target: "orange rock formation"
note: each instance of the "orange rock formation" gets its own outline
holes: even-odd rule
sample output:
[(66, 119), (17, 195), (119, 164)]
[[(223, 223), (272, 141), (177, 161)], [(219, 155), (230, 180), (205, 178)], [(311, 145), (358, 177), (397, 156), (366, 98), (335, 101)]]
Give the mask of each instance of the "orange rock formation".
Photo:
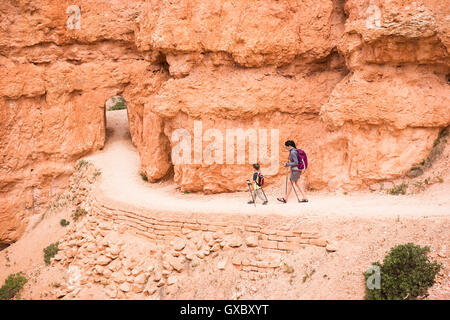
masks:
[[(305, 180), (311, 189), (358, 189), (375, 182), (399, 177), (427, 156), (440, 130), (450, 124), (449, 8), (444, 1), (432, 0), (358, 0), (186, 1), (139, 0), (129, 1), (87, 0), (81, 1), (7, 0), (0, 3), (0, 129), (0, 243), (13, 242), (23, 233), (28, 217), (33, 214), (66, 184), (75, 160), (103, 146), (105, 141), (105, 100), (119, 94), (126, 98), (132, 139), (140, 154), (142, 170), (153, 182), (165, 176), (174, 169), (174, 180), (185, 190), (211, 192), (234, 191), (247, 187), (242, 183), (249, 175), (248, 156), (245, 164), (172, 164), (170, 151), (179, 143), (173, 139), (173, 131), (183, 127), (194, 137), (194, 121), (202, 121), (202, 133), (209, 129), (216, 129), (224, 135), (229, 128), (256, 129), (279, 129), (279, 164), (287, 157), (280, 145), (288, 138), (295, 140), (308, 154), (311, 163)], [(199, 156), (208, 148), (208, 142), (203, 141)], [(273, 177), (284, 175), (282, 167)]]

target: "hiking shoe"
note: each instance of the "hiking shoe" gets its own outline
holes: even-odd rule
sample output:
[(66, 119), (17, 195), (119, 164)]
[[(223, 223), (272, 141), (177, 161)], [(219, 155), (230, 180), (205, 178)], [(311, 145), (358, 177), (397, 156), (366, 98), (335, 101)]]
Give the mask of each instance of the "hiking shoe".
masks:
[(254, 204), (254, 201), (249, 201), (248, 204)]
[(265, 205), (269, 202), (267, 200), (262, 203), (264, 205)]

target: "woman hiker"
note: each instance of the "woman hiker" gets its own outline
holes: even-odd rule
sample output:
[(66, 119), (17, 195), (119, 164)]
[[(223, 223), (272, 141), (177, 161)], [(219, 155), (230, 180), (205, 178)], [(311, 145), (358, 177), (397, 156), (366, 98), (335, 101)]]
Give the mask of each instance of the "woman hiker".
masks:
[(299, 183), (299, 179), (302, 172), (299, 168), (298, 152), (295, 143), (291, 140), (287, 140), (285, 143), (285, 147), (289, 152), (289, 162), (285, 163), (285, 167), (290, 167), (291, 171), (290, 178), (291, 184), (287, 184), (287, 180), (286, 179), (287, 189), (285, 198), (277, 198), (277, 200), (283, 203), (287, 203), (287, 201), (292, 190), (293, 182), (300, 191), (303, 198), (300, 202), (309, 202), (302, 187)]

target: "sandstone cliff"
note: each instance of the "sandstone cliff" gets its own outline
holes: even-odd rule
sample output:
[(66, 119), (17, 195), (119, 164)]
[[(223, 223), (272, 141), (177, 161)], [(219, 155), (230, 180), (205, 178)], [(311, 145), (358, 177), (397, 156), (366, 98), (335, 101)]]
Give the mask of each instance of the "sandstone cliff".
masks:
[[(173, 139), (173, 131), (184, 127), (194, 138), (194, 121), (201, 121), (203, 134), (209, 129), (217, 129), (224, 137), (228, 128), (279, 130), (279, 164), (287, 158), (280, 145), (288, 138), (294, 139), (311, 159), (305, 182), (313, 189), (358, 189), (375, 182), (399, 177), (427, 156), (440, 130), (450, 124), (449, 8), (444, 1), (366, 0), (199, 1), (131, 1), (89, 0), (80, 1), (6, 0), (0, 4), (0, 128), (0, 242), (7, 243), (16, 240), (24, 230), (27, 219), (63, 187), (76, 159), (103, 146), (105, 141), (105, 100), (119, 94), (126, 98), (132, 139), (140, 154), (142, 170), (154, 182), (174, 170), (174, 181), (185, 190), (211, 192), (233, 191), (245, 188), (242, 182), (248, 175), (248, 157), (245, 164), (173, 164), (170, 151), (179, 143)], [(282, 169), (268, 178), (269, 183), (285, 173)], [(200, 154), (209, 147), (205, 139)]]

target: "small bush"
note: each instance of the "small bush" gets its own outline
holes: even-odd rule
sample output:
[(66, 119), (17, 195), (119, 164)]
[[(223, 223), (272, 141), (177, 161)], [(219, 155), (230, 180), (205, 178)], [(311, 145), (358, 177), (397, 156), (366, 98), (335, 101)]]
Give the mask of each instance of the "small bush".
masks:
[(408, 185), (409, 184), (403, 183), (401, 185), (395, 186), (389, 190), (389, 194), (394, 195), (405, 195)]
[(51, 244), (47, 247), (43, 249), (44, 253), (44, 261), (46, 265), (50, 264), (50, 259), (54, 257), (58, 252), (59, 250), (58, 245), (59, 247), (59, 242), (57, 242), (52, 244)]
[(65, 227), (71, 223), (65, 219), (61, 219), (63, 220), (60, 220), (60, 225), (63, 227)]
[(97, 169), (97, 171), (96, 169), (94, 173), (93, 174), (94, 179), (95, 178), (101, 175), (102, 172), (101, 171)]
[(389, 253), (384, 259), (382, 264), (377, 262), (372, 265), (380, 267), (380, 289), (369, 289), (367, 286), (367, 280), (373, 274), (367, 270), (364, 274), (366, 284), (366, 289), (365, 300), (411, 300), (421, 296), (425, 295), (429, 287), (433, 285), (436, 274), (440, 271), (441, 265), (435, 262), (430, 262), (426, 254), (430, 251), (428, 247), (421, 247), (412, 243), (401, 245), (392, 248)]
[(75, 222), (77, 221), (83, 216), (87, 214), (87, 211), (85, 209), (78, 207), (72, 212), (72, 218)]
[(126, 102), (124, 98), (120, 96), (119, 96), (111, 98), (114, 100), (111, 100), (113, 104), (115, 101), (115, 104), (110, 107), (109, 107), (108, 111), (122, 110), (127, 108)]
[(81, 170), (81, 169), (89, 164), (89, 162), (83, 159), (81, 160), (77, 163), (76, 168), (78, 171)]
[(126, 105), (125, 102), (121, 101), (117, 102), (116, 104), (109, 108), (109, 111), (121, 110), (126, 109)]
[(148, 177), (145, 175), (147, 174), (141, 173), (140, 174), (143, 180), (147, 182), (148, 181)]
[(10, 274), (6, 280), (5, 279), (5, 283), (0, 289), (0, 300), (9, 300), (14, 298), (19, 292), (23, 287), (27, 281), (27, 278), (20, 273), (15, 273), (17, 274)]

